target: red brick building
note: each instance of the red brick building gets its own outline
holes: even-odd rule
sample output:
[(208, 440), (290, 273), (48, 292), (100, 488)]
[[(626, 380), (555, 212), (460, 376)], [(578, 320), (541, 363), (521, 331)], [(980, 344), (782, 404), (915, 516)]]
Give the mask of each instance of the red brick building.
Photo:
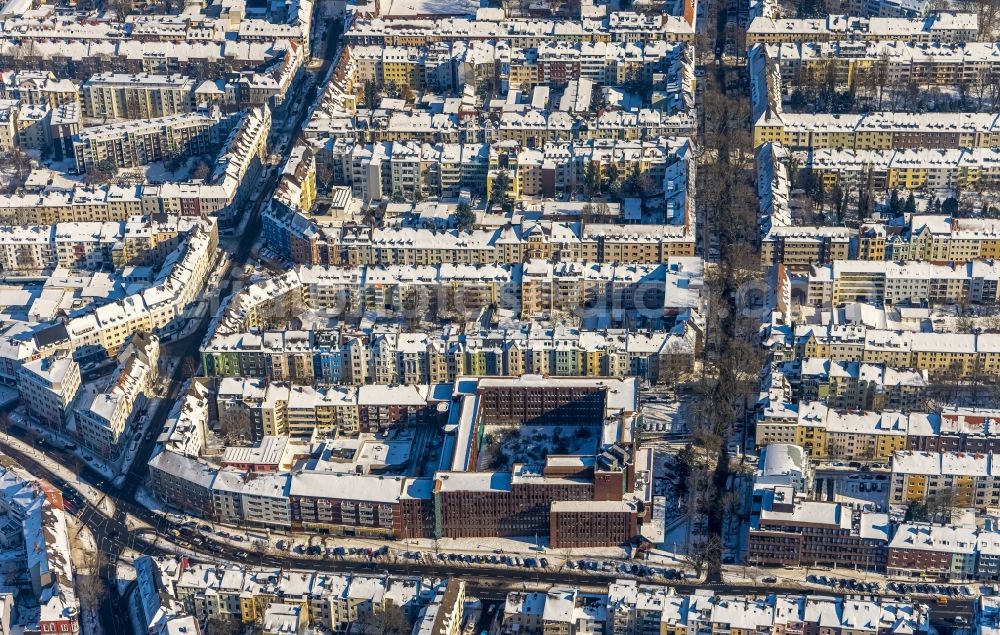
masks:
[(623, 501), (554, 501), (551, 506), (549, 535), (551, 548), (568, 548), (593, 547), (628, 543), (638, 536), (638, 525), (635, 504)]
[[(518, 378), (494, 377), (475, 380), (475, 398), (463, 397), (461, 410), (455, 412), (457, 452), (450, 471), (437, 472), (434, 489), (435, 533), (442, 537), (467, 537), (547, 535), (556, 527), (566, 543), (616, 545), (634, 539), (642, 522), (650, 518), (652, 497), (648, 475), (652, 472), (651, 453), (637, 450), (633, 439), (634, 415), (638, 409), (635, 379), (556, 378), (527, 375)], [(475, 471), (488, 426), (520, 427), (543, 426), (566, 427), (566, 436), (586, 427), (598, 432), (592, 449), (571, 454), (547, 454), (543, 464), (515, 463), (510, 471)], [(552, 519), (552, 512), (565, 502), (581, 503), (564, 509), (559, 518)]]
[(889, 529), (888, 517), (884, 514), (861, 512), (836, 503), (797, 499), (791, 488), (777, 488), (767, 498), (759, 516), (750, 526), (746, 561), (753, 565), (826, 566), (848, 566), (879, 570), (885, 566)]

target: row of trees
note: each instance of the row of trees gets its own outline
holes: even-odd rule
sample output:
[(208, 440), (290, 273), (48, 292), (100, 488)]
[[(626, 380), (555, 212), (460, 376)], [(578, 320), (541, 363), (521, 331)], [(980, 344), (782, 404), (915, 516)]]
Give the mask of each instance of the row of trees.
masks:
[(980, 68), (961, 76), (945, 90), (935, 85), (922, 83), (915, 78), (892, 74), (889, 53), (883, 53), (877, 61), (870, 66), (856, 69), (846, 81), (846, 67), (837, 59), (829, 59), (813, 67), (796, 72), (791, 83), (795, 86), (789, 98), (789, 105), (792, 109), (820, 112), (855, 112), (868, 110), (925, 111), (995, 111), (1000, 105), (1000, 80), (989, 68)]
[(754, 182), (750, 106), (739, 86), (731, 96), (723, 84), (728, 80), (723, 67), (705, 73), (702, 115), (702, 143), (697, 170), (700, 236), (707, 258), (718, 261), (706, 273), (706, 324), (701, 378), (694, 387), (688, 420), (695, 443), (680, 456), (687, 485), (682, 489), (693, 512), (707, 518), (707, 534), (688, 550), (687, 561), (698, 573), (706, 569), (710, 578), (718, 579), (721, 569), (724, 517), (738, 510), (738, 501), (729, 489), (731, 470), (727, 448), (728, 438), (743, 435), (743, 422), (755, 398), (757, 380), (764, 361), (763, 352), (755, 342), (759, 321), (749, 309), (759, 300), (762, 281), (760, 277), (756, 190)]
[(919, 207), (914, 192), (896, 189), (889, 190), (887, 195), (875, 189), (872, 171), (862, 180), (856, 189), (846, 191), (839, 183), (827, 188), (822, 180), (814, 177), (810, 170), (799, 170), (798, 158), (793, 154), (789, 161), (789, 178), (791, 190), (801, 189), (807, 197), (800, 207), (807, 216), (812, 215), (816, 217), (804, 219), (806, 223), (819, 224), (835, 223), (839, 225), (856, 226), (871, 219), (881, 200), (885, 212), (892, 217), (915, 214), (919, 211), (930, 214), (940, 214), (959, 217), (977, 214), (988, 216), (992, 214), (990, 204), (985, 204), (977, 211), (970, 203), (962, 204), (961, 192), (943, 199), (933, 196), (928, 199), (926, 204)]

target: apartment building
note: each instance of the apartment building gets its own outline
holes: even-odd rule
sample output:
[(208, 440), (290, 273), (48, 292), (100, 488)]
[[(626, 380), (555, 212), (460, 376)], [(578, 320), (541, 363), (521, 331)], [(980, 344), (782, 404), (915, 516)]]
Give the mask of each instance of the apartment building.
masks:
[(555, 198), (582, 187), (589, 169), (604, 175), (614, 170), (619, 179), (641, 178), (650, 185), (648, 195), (663, 194), (674, 206), (685, 201), (675, 199), (689, 189), (692, 173), (690, 139), (686, 137), (650, 136), (633, 139), (604, 138), (572, 141), (568, 139), (530, 144), (523, 139), (507, 143), (453, 143), (417, 142), (407, 139), (361, 144), (338, 138), (320, 158), (331, 166), (336, 184), (350, 186), (354, 197), (371, 201), (398, 195), (406, 199), (455, 196), (462, 187), (478, 193), (487, 192), (499, 171), (505, 170), (510, 178), (509, 195), (515, 198), (540, 196)]
[[(974, 527), (920, 523), (909, 523), (899, 525), (889, 545), (887, 560), (887, 568), (890, 575), (913, 577), (926, 577), (947, 580), (969, 580), (975, 578), (977, 570), (978, 532)], [(988, 532), (984, 532), (984, 544), (989, 544)]]
[(864, 82), (866, 74), (877, 70), (887, 83), (898, 85), (913, 83), (921, 85), (953, 85), (960, 82), (993, 81), (1000, 73), (1000, 52), (994, 43), (973, 41), (957, 43), (898, 41), (816, 41), (767, 45), (767, 55), (778, 63), (783, 81), (788, 82), (797, 76), (818, 76), (820, 72), (831, 73), (837, 87), (843, 89), (852, 84)]
[(149, 74), (123, 74), (110, 72), (95, 74), (81, 85), (81, 98), (84, 114), (92, 118), (123, 119), (152, 119), (193, 112), (195, 107), (194, 98), (195, 80), (180, 74), (165, 75)]
[(271, 380), (301, 383), (386, 384), (396, 382), (419, 384), (449, 383), (462, 374), (475, 375), (536, 373), (563, 376), (613, 377), (634, 374), (661, 384), (690, 371), (693, 356), (698, 349), (698, 338), (693, 326), (681, 332), (627, 333), (617, 328), (604, 332), (533, 328), (525, 324), (509, 331), (492, 331), (450, 334), (399, 333), (391, 331), (367, 337), (338, 338), (334, 333), (294, 331), (217, 335), (202, 349), (202, 359), (208, 376), (233, 377), (265, 377)]
[(211, 490), (214, 518), (228, 524), (283, 528), (290, 526), (290, 517), (289, 486), (290, 475), (287, 471), (282, 473), (257, 473), (223, 469), (218, 471), (211, 485)]
[[(806, 448), (811, 456), (818, 458), (858, 460), (865, 459), (885, 460), (898, 450), (939, 453), (993, 454), (1000, 446), (1000, 437), (995, 430), (998, 413), (994, 410), (949, 407), (935, 412), (912, 412), (908, 414), (886, 411), (835, 410), (819, 402), (793, 402), (770, 399), (757, 411), (756, 444), (761, 447), (777, 443), (810, 443)], [(888, 438), (877, 439), (881, 434)]]
[(316, 161), (314, 151), (307, 146), (297, 145), (290, 151), (289, 156), (283, 168), (279, 182), (275, 190), (274, 197), (291, 209), (305, 211), (311, 210), (316, 200)]
[(805, 302), (814, 307), (838, 306), (850, 302), (899, 305), (942, 304), (995, 304), (997, 300), (997, 282), (1000, 277), (1000, 268), (991, 260), (971, 260), (962, 264), (945, 265), (922, 261), (888, 262), (884, 261), (838, 260), (829, 264), (810, 268)]
[(175, 507), (203, 517), (212, 517), (214, 510), (211, 487), (218, 471), (210, 465), (195, 458), (167, 449), (154, 453), (148, 463), (148, 482), (152, 492), (162, 500)]
[(115, 185), (75, 186), (71, 188), (36, 191), (26, 191), (17, 195), (0, 196), (0, 216), (7, 225), (49, 225), (65, 222), (125, 222), (132, 216), (145, 214), (142, 186), (124, 187)]
[(216, 399), (220, 425), (255, 441), (272, 436), (286, 436), (307, 441), (336, 434), (351, 435), (380, 432), (397, 425), (411, 426), (435, 422), (438, 417), (437, 405), (443, 401), (433, 397), (431, 385), (369, 385), (357, 387), (316, 387), (267, 382), (263, 380), (225, 377), (219, 382)]
[(1000, 431), (997, 427), (1000, 411), (984, 409), (967, 409), (952, 407), (937, 412), (924, 414), (912, 413), (909, 420), (906, 449), (913, 451), (932, 452), (963, 452), (975, 454), (989, 454), (1000, 453)]
[(846, 260), (850, 254), (855, 232), (847, 227), (811, 227), (779, 226), (771, 225), (763, 240), (761, 247), (761, 260), (762, 266), (781, 263), (792, 272), (801, 272), (814, 265), (821, 265), (835, 261)]
[(136, 216), (124, 223), (124, 232), (120, 243), (112, 251), (114, 267), (139, 266), (151, 266), (164, 262), (168, 254), (174, 251), (201, 225), (196, 218), (177, 216), (165, 216), (156, 215), (155, 217), (145, 216)]
[(797, 150), (827, 149), (878, 150), (933, 148), (959, 149), (968, 147), (995, 148), (998, 131), (996, 116), (988, 113), (918, 113), (896, 112), (842, 113), (838, 114), (786, 112), (783, 105), (791, 86), (805, 78), (829, 78), (836, 85), (865, 85), (877, 80), (885, 90), (914, 83), (920, 85), (966, 85), (985, 89), (993, 81), (996, 52), (989, 44), (966, 43), (956, 44), (878, 41), (869, 43), (840, 41), (835, 43), (811, 42), (803, 44), (753, 45), (749, 52), (755, 147), (767, 143), (778, 143)]
[(781, 359), (791, 359), (795, 357), (825, 357), (835, 361), (853, 361), (916, 369), (933, 377), (938, 376), (964, 378), (994, 375), (998, 373), (998, 339), (994, 333), (916, 333), (909, 331), (869, 328), (862, 325), (836, 325), (810, 326), (797, 326), (794, 332), (775, 333), (767, 342), (766, 347)]
[[(329, 334), (292, 332), (247, 334), (248, 330), (266, 331), (282, 325), (303, 305), (347, 315), (365, 312), (395, 314), (408, 298), (416, 297), (440, 313), (491, 304), (533, 315), (580, 309), (607, 312), (614, 321), (615, 311), (634, 310), (652, 325), (661, 322), (673, 331), (630, 335), (621, 342), (637, 354), (657, 352), (658, 362), (641, 362), (642, 374), (652, 376), (670, 371), (673, 363), (681, 363), (688, 347), (680, 345), (698, 335), (695, 330), (677, 328), (692, 320), (697, 323), (702, 299), (702, 266), (699, 259), (671, 258), (666, 265), (583, 265), (579, 263), (552, 264), (532, 261), (524, 265), (492, 267), (452, 266), (397, 266), (348, 269), (304, 267), (244, 288), (226, 307), (204, 352), (213, 352), (212, 372), (232, 376), (258, 376), (264, 365), (254, 366), (251, 359), (226, 358), (223, 353), (252, 352), (248, 336), (265, 342), (266, 347), (307, 356), (325, 349), (331, 354), (346, 353), (355, 337), (335, 339)], [(369, 360), (403, 358), (413, 354), (438, 356), (465, 352), (472, 340), (462, 347), (430, 345), (437, 335), (377, 331), (362, 339), (366, 348), (353, 351), (364, 356), (349, 368), (364, 378)], [(545, 360), (527, 361), (535, 354), (527, 343), (510, 345), (523, 336), (513, 327), (500, 336), (512, 373), (526, 372), (527, 364), (540, 364), (533, 372), (548, 372)], [(582, 360), (563, 345), (561, 355), (566, 358), (551, 366), (563, 374), (583, 373)], [(288, 368), (311, 376), (326, 375), (326, 365), (297, 362)], [(438, 364), (426, 361), (412, 364), (412, 372), (437, 373)], [(603, 366), (595, 359), (586, 363), (588, 373), (599, 373)], [(611, 364), (614, 368), (635, 366), (633, 360), (624, 358)], [(345, 365), (331, 358), (330, 372), (343, 373)], [(439, 379), (415, 379), (410, 383), (437, 383)], [(272, 367), (273, 374), (281, 374), (284, 364)], [(557, 335), (561, 339), (577, 337), (570, 333)], [(239, 364), (244, 362), (250, 372), (241, 372)], [(414, 377), (404, 364), (404, 376)]]
[[(397, 537), (523, 535), (523, 531), (554, 534), (560, 544), (619, 544), (633, 539), (649, 516), (652, 502), (652, 452), (636, 450), (630, 441), (638, 415), (634, 380), (525, 377), (515, 378), (462, 379), (448, 398), (450, 407), (443, 410), (435, 403), (428, 409), (433, 417), (444, 416), (453, 422), (442, 463), (448, 470), (437, 471), (432, 479), (391, 476), (386, 471), (400, 472), (404, 465), (391, 457), (407, 455), (390, 440), (368, 443), (368, 438), (328, 440), (311, 447), (301, 443), (302, 462), (273, 457), (271, 467), (251, 465), (234, 454), (220, 470), (199, 456), (203, 451), (175, 439), (172, 422), (161, 437), (161, 448), (149, 463), (154, 491), (164, 499), (239, 524), (299, 529), (342, 535)], [(516, 464), (508, 472), (469, 472), (476, 462), (476, 447), (469, 444), (479, 426), (520, 421), (529, 426), (557, 422), (604, 430), (596, 447), (579, 455), (550, 457), (543, 468)], [(358, 389), (361, 422), (385, 430), (375, 417), (392, 417), (392, 408), (377, 406), (363, 396), (367, 391), (396, 392), (413, 388), (374, 386)], [(184, 416), (209, 416), (199, 396), (193, 396), (193, 407), (183, 406), (175, 420), (179, 426)], [(402, 431), (414, 420), (398, 416), (386, 425)], [(293, 422), (293, 394), (288, 394), (288, 422)], [(219, 405), (220, 417), (228, 417), (228, 405)]]
[(616, 635), (653, 632), (678, 633), (689, 629), (731, 635), (749, 631), (762, 632), (782, 631), (799, 628), (806, 630), (829, 628), (836, 631), (855, 630), (865, 633), (927, 633), (933, 628), (929, 624), (929, 611), (925, 605), (909, 605), (885, 599), (862, 600), (818, 595), (805, 596), (774, 594), (758, 597), (718, 595), (709, 590), (698, 590), (689, 594), (679, 594), (667, 587), (645, 585), (629, 580), (620, 580), (608, 586), (607, 629)]
[(5, 70), (0, 75), (0, 98), (19, 101), (23, 105), (29, 107), (45, 107), (54, 109), (61, 105), (79, 102), (78, 87), (72, 80), (61, 77), (49, 70)]
[(72, 635), (79, 633), (80, 604), (76, 595), (70, 541), (61, 492), (51, 484), (28, 473), (6, 456), (0, 458), (0, 512), (8, 519), (5, 546), (11, 560), (11, 567), (21, 574), (12, 584), (12, 590), (34, 602), (37, 608), (33, 611), (20, 611), (22, 600), (18, 599), (17, 622), (8, 614), (4, 614), (4, 623), (28, 633), (61, 633)]
[(1000, 119), (989, 113), (927, 113), (877, 112), (854, 114), (791, 113), (772, 110), (756, 120), (754, 131), (754, 144), (777, 143), (796, 151), (815, 149), (879, 150), (933, 148), (959, 149), (964, 148), (994, 148), (1000, 135)]
[[(416, 228), (379, 228), (344, 226), (322, 234), (308, 232), (308, 239), (316, 242), (298, 253), (317, 254), (319, 258), (302, 264), (350, 266), (377, 265), (435, 265), (445, 263), (464, 265), (506, 264), (534, 258), (549, 259), (558, 254), (568, 260), (586, 260), (594, 262), (626, 262), (640, 264), (660, 263), (673, 256), (692, 256), (694, 252), (694, 235), (690, 225), (626, 225), (563, 223), (552, 221), (526, 221), (520, 224), (492, 229), (454, 230), (440, 231)], [(268, 215), (269, 235), (295, 236), (289, 222), (295, 222), (295, 218)], [(282, 251), (290, 256), (291, 238), (287, 241), (280, 238), (267, 241), (282, 250), (282, 243), (290, 246)]]
[(17, 387), (28, 414), (34, 419), (46, 425), (59, 429), (63, 427), (70, 412), (81, 385), (81, 377), (79, 365), (70, 357), (53, 358), (46, 357), (24, 363), (17, 371)]
[(461, 17), (447, 17), (435, 20), (415, 18), (396, 18), (389, 20), (379, 17), (367, 17), (354, 20), (343, 36), (348, 46), (364, 45), (387, 46), (422, 46), (437, 42), (508, 40), (512, 46), (531, 47), (558, 40), (569, 42), (597, 42), (632, 43), (658, 41), (676, 41), (694, 45), (694, 33), (690, 22), (683, 17), (665, 14), (650, 16), (628, 11), (613, 11), (605, 19), (560, 20), (514, 19), (485, 16), (481, 19)]
[(917, 18), (929, 14), (930, 4), (927, 0), (840, 0), (836, 5), (836, 12), (852, 15), (890, 18)]
[(469, 315), (484, 306), (493, 305), (519, 313), (522, 318), (583, 312), (607, 314), (611, 323), (616, 323), (625, 311), (647, 323), (657, 323), (665, 318), (674, 319), (686, 310), (699, 308), (703, 291), (703, 272), (700, 258), (671, 257), (666, 264), (639, 264), (617, 265), (570, 261), (554, 264), (539, 260), (513, 265), (407, 265), (367, 266), (345, 269), (326, 267), (302, 267), (285, 275), (248, 288), (248, 295), (238, 299), (229, 313), (242, 324), (236, 329), (267, 328), (271, 316), (289, 315), (288, 306), (304, 304), (340, 315), (396, 315), (405, 310), (422, 310), (439, 315)]
[(927, 523), (908, 523), (900, 525), (889, 547), (888, 566), (890, 575), (953, 581), (978, 580), (996, 580), (1000, 575), (1000, 534), (995, 523), (987, 518), (980, 527), (966, 519), (951, 525)]
[(137, 587), (140, 592), (140, 611), (144, 622), (148, 617), (151, 633), (173, 632), (170, 628), (217, 618), (234, 620), (241, 624), (281, 624), (272, 632), (294, 632), (305, 629), (320, 629), (332, 632), (346, 632), (351, 625), (377, 614), (391, 605), (401, 610), (406, 619), (414, 623), (450, 624), (462, 618), (464, 585), (448, 580), (438, 581), (416, 577), (358, 576), (322, 574), (305, 571), (211, 565), (170, 556), (160, 557), (143, 556), (137, 559)]
[(890, 530), (889, 520), (886, 514), (860, 511), (838, 503), (811, 500), (789, 487), (777, 487), (763, 492), (760, 509), (755, 515), (750, 527), (746, 557), (749, 564), (759, 565), (806, 566), (852, 566), (881, 571), (885, 565), (886, 553)]
[(787, 386), (783, 398), (789, 402), (810, 401), (822, 401), (832, 409), (877, 411), (892, 410), (906, 413), (920, 410), (923, 404), (927, 380), (925, 374), (915, 370), (895, 368), (881, 364), (870, 364), (815, 358), (806, 358), (800, 360), (778, 363), (773, 371), (766, 376), (765, 383), (775, 386)]
[(891, 458), (893, 453), (906, 448), (908, 417), (897, 412), (874, 412), (843, 410), (835, 410), (820, 402), (799, 403), (796, 410), (790, 410), (780, 419), (775, 418), (765, 421), (758, 421), (756, 432), (757, 446), (764, 446), (774, 443), (793, 443), (802, 447), (813, 459), (885, 460)]
[(138, 332), (164, 333), (177, 328), (181, 320), (186, 319), (185, 310), (198, 296), (208, 275), (209, 264), (214, 258), (218, 238), (214, 222), (201, 225), (189, 235), (188, 239), (168, 257), (152, 285), (144, 290), (75, 317), (62, 324), (48, 326), (42, 329), (52, 344), (72, 352), (77, 359), (84, 359), (96, 353), (116, 355), (129, 337)]
[[(312, 2), (305, 0), (293, 4), (280, 18), (284, 22), (273, 22), (262, 16), (246, 15), (240, 11), (227, 9), (221, 14), (227, 28), (216, 28), (212, 18), (198, 12), (179, 20), (174, 15), (146, 15), (130, 20), (127, 26), (112, 16), (49, 14), (42, 16), (13, 15), (7, 20), (0, 41), (0, 60), (6, 68), (13, 68), (51, 71), (59, 77), (82, 79), (111, 69), (120, 73), (183, 73), (201, 81), (236, 72), (263, 70), (282, 59), (290, 43), (296, 45), (306, 57), (309, 53)], [(20, 46), (23, 42), (31, 46), (32, 56), (25, 57)]]
[(876, 189), (889, 189), (900, 188), (908, 190), (953, 188), (970, 189), (994, 187), (1000, 180), (1000, 151), (993, 148), (869, 150), (843, 150), (822, 148), (811, 152), (804, 168), (830, 188), (838, 184), (844, 188), (855, 187), (870, 178)]
[(522, 633), (529, 635), (539, 635), (543, 633), (601, 633), (607, 620), (606, 611), (606, 596), (584, 593), (572, 588), (553, 587), (546, 592), (512, 592), (507, 594), (504, 606), (501, 633), (507, 635)]
[(90, 222), (74, 223), (70, 222), (44, 226), (28, 225), (5, 227), (0, 233), (0, 266), (6, 272), (35, 272), (60, 267), (72, 269), (99, 270), (111, 265), (113, 250), (123, 237), (124, 225), (119, 222)]
[(933, 14), (925, 18), (867, 18), (842, 15), (830, 15), (826, 17), (801, 19), (785, 18), (755, 17), (747, 29), (747, 43), (820, 42), (841, 40), (854, 41), (881, 41), (962, 43), (976, 41), (978, 32), (978, 16), (973, 13), (942, 13)]
[(430, 481), (426, 479), (408, 479), (396, 476), (367, 476), (332, 472), (315, 471), (298, 473), (291, 476), (288, 497), (291, 513), (291, 528), (332, 534), (398, 538), (422, 535), (426, 523), (419, 522), (415, 525), (405, 525), (404, 522), (431, 516), (433, 512)]
[(115, 460), (120, 456), (123, 436), (139, 412), (144, 412), (144, 405), (154, 390), (158, 376), (159, 339), (154, 335), (140, 333), (131, 337), (129, 346), (121, 357), (124, 361), (118, 366), (105, 387), (85, 390), (75, 411), (77, 430), (82, 445), (101, 456)]
[(761, 267), (767, 269), (775, 265), (782, 265), (788, 273), (805, 273), (814, 265), (824, 265), (837, 260), (846, 260), (852, 256), (857, 231), (849, 228), (832, 226), (810, 227), (794, 225), (792, 220), (791, 201), (788, 169), (785, 163), (787, 151), (777, 144), (763, 144), (756, 150), (755, 157), (761, 231)]
[(215, 135), (215, 130), (218, 122), (208, 117), (192, 113), (186, 113), (130, 122), (107, 124), (84, 129), (72, 140), (77, 172), (81, 174), (104, 165), (111, 165), (117, 168), (137, 167), (176, 156), (188, 156), (208, 152)]
[[(268, 141), (271, 129), (272, 116), (269, 107), (265, 105), (250, 108), (223, 142), (223, 150), (216, 159), (213, 171), (206, 180), (209, 193), (200, 192), (192, 197), (182, 192), (174, 194), (163, 190), (171, 184), (165, 184), (158, 193), (165, 199), (170, 199), (172, 195), (177, 196), (174, 209), (188, 214), (193, 213), (200, 215), (214, 212), (218, 219), (219, 231), (226, 235), (231, 235), (241, 222), (245, 204), (256, 186), (264, 165), (264, 160), (268, 153)], [(209, 196), (217, 200), (214, 204), (206, 204)]]
[(0, 265), (4, 271), (16, 272), (23, 271), (40, 271), (54, 267), (56, 260), (53, 238), (53, 228), (49, 226), (8, 226), (0, 230)]
[(1000, 504), (1000, 480), (994, 455), (959, 452), (935, 452), (901, 451), (893, 455), (889, 503), (899, 505), (904, 505), (946, 495), (951, 498), (955, 506), (982, 509)]
[(914, 215), (902, 232), (891, 232), (883, 225), (876, 223), (866, 224), (859, 238), (859, 252), (869, 253), (869, 259), (902, 260), (924, 260), (960, 263), (970, 261), (994, 259), (994, 254), (1000, 253), (1000, 224), (992, 219), (955, 219), (941, 215)]
[[(631, 77), (646, 77), (654, 88), (684, 90), (693, 78), (689, 48), (678, 42), (656, 41), (629, 43), (597, 42), (542, 42), (533, 47), (512, 46), (508, 41), (471, 41), (439, 42), (426, 47), (408, 46), (352, 46), (348, 50), (355, 72), (354, 82), (360, 99), (364, 94), (359, 90), (367, 82), (391, 84), (417, 91), (432, 86), (435, 90), (451, 91), (470, 83), (478, 86), (497, 81), (504, 90), (545, 85), (564, 86), (570, 81), (584, 79), (607, 85), (623, 84)], [(680, 98), (679, 106), (693, 106)]]

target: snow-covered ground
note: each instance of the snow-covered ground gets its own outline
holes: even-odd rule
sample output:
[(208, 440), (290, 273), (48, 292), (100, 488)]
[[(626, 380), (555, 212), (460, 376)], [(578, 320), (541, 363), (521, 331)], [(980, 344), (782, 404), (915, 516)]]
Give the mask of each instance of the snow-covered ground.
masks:
[(71, 484), (92, 504), (110, 512), (114, 512), (114, 505), (102, 492), (93, 487), (81, 478), (78, 473), (56, 461), (52, 461), (47, 455), (29, 443), (8, 434), (9, 435), (0, 435), (0, 447), (10, 446), (40, 462), (66, 482)]
[(135, 570), (131, 563), (134, 562), (135, 558), (142, 554), (131, 552), (123, 553), (116, 566), (116, 586), (119, 597), (126, 592), (130, 584), (136, 577)]
[(90, 530), (74, 517), (67, 513), (66, 521), (71, 543), (71, 554), (72, 562), (75, 572), (74, 580), (77, 590), (77, 596), (81, 602), (81, 617), (80, 621), (81, 629), (85, 635), (102, 635), (103, 631), (98, 615), (99, 606), (88, 605), (88, 594), (81, 592), (81, 587), (90, 584), (92, 579), (99, 574), (95, 569), (96, 561), (93, 556), (99, 549)]
[(104, 631), (99, 618), (98, 611), (91, 608), (81, 609), (82, 616), (80, 622), (82, 632), (86, 635), (103, 635)]
[(62, 448), (64, 452), (72, 454), (95, 471), (101, 474), (103, 478), (111, 480), (116, 474), (116, 469), (88, 450), (77, 447), (71, 450), (65, 448), (77, 445), (77, 439), (40, 424), (25, 413), (21, 406), (10, 413), (11, 420), (20, 426), (36, 434), (50, 442)]
[[(442, 559), (436, 554), (444, 554), (491, 556), (497, 554), (514, 557), (538, 559), (543, 556), (548, 560), (550, 570), (564, 568), (569, 560), (594, 560), (616, 562), (630, 560), (633, 554), (630, 549), (618, 547), (566, 549), (550, 549), (546, 538), (540, 537), (509, 538), (409, 539), (390, 541), (357, 537), (313, 535), (237, 527), (200, 519), (173, 511), (166, 507), (147, 490), (140, 488), (136, 494), (136, 501), (164, 517), (166, 521), (176, 525), (193, 522), (207, 531), (199, 529), (198, 533), (213, 542), (224, 544), (231, 548), (242, 548), (251, 554), (263, 553), (274, 554), (282, 553), (294, 558), (301, 558), (304, 566), (318, 559), (368, 560), (368, 551), (388, 547), (387, 561), (398, 562)], [(656, 559), (649, 563), (674, 568), (684, 568), (680, 557), (664, 551), (656, 551)], [(496, 567), (496, 563), (464, 563), (470, 568)], [(322, 549), (322, 554), (308, 554), (309, 547)], [(343, 554), (333, 555), (333, 550), (338, 547), (344, 550)], [(449, 559), (449, 565), (463, 564)], [(360, 551), (355, 554), (349, 553), (352, 548)]]
[(72, 436), (43, 425), (33, 419), (20, 406), (10, 413), (11, 420), (16, 424), (38, 435), (64, 452), (72, 454), (92, 469), (101, 474), (104, 479), (113, 481), (120, 487), (140, 447), (141, 442), (154, 413), (160, 402), (159, 398), (151, 398), (147, 403), (144, 413), (135, 418), (126, 429), (126, 434), (120, 441), (126, 449), (115, 463), (110, 463), (97, 456), (91, 451), (78, 445), (78, 440)]

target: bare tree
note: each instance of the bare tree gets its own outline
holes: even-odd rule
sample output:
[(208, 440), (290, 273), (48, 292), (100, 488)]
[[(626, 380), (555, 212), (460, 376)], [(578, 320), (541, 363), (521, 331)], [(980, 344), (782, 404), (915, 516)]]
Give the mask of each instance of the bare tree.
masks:
[(1000, 20), (1000, 0), (973, 0), (972, 4), (975, 8), (978, 15), (978, 23), (980, 40), (988, 40), (991, 38), (995, 28)]
[(962, 503), (967, 502), (958, 500), (958, 494), (955, 488), (944, 488), (933, 492), (925, 498), (925, 502), (928, 515), (932, 520), (940, 516), (946, 518), (951, 516), (953, 510), (957, 507), (962, 506)]
[(409, 635), (412, 627), (409, 620), (401, 607), (390, 601), (385, 606), (366, 614), (358, 621), (357, 625), (362, 633), (385, 635)]
[(108, 0), (106, 5), (109, 12), (113, 14), (117, 20), (122, 21), (132, 12), (133, 8), (132, 0)]
[[(82, 548), (77, 551), (81, 554), (77, 569), (76, 582), (76, 591), (82, 605), (86, 608), (97, 611), (108, 595), (108, 589), (101, 575), (101, 571), (108, 564), (104, 552), (99, 549), (94, 550)], [(85, 529), (84, 524), (73, 521), (71, 529), (72, 535), (71, 544), (79, 544), (80, 535)]]
[(708, 567), (717, 562), (721, 561), (722, 549), (722, 545), (720, 537), (716, 535), (711, 535), (706, 540), (699, 543), (689, 550), (682, 558), (684, 562), (693, 568), (697, 577), (700, 579)]
[(206, 622), (206, 635), (240, 635), (243, 629), (240, 619), (234, 615), (223, 614), (219, 613), (209, 617)]

